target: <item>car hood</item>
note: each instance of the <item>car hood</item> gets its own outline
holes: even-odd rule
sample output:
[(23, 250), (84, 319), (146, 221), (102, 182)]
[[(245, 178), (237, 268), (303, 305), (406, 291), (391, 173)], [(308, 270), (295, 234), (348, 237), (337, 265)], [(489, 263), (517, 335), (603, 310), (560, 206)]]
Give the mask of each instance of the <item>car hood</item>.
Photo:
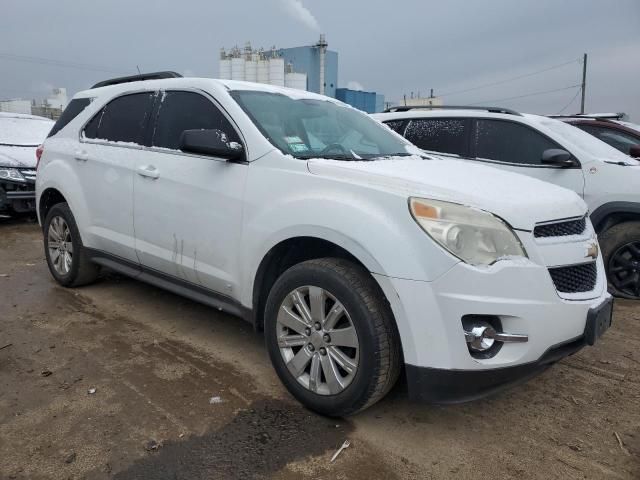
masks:
[(36, 168), (36, 147), (26, 146), (28, 147), (20, 146), (8, 146), (0, 145), (0, 167), (31, 168)]
[(406, 195), (442, 200), (478, 208), (495, 214), (517, 229), (532, 230), (536, 223), (585, 215), (588, 207), (575, 192), (527, 176), (503, 171), (492, 167), (456, 160), (433, 157), (429, 159), (418, 157), (397, 157), (389, 159), (372, 161), (341, 161), (321, 159), (308, 160), (310, 173), (372, 185)]

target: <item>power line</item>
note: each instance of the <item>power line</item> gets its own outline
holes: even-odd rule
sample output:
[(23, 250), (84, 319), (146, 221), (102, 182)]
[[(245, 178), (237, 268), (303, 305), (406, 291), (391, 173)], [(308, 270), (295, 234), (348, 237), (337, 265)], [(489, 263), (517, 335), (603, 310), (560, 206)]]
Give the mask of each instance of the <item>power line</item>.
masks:
[(21, 62), (56, 66), (66, 68), (70, 68), (95, 71), (106, 73), (114, 73), (119, 74), (128, 73), (128, 70), (122, 69), (115, 67), (104, 66), (65, 61), (47, 58), (4, 53), (0, 52), (0, 57), (7, 60)]
[(450, 92), (439, 95), (441, 97), (451, 96), (481, 89), (502, 84), (543, 73), (572, 64), (576, 63), (581, 63), (581, 59), (576, 59), (556, 65), (540, 70), (536, 71), (499, 81), (481, 85), (467, 89)]
[(563, 108), (554, 115), (557, 115), (562, 114), (576, 99), (581, 92), (583, 90), (580, 88), (581, 89), (577, 89), (575, 94), (572, 98), (569, 103), (566, 104), (564, 108)]
[(582, 86), (581, 84), (573, 85), (556, 89), (535, 92), (528, 94), (521, 95), (512, 97), (503, 98), (483, 101), (469, 104), (472, 106), (477, 105), (498, 102), (517, 99), (522, 98), (529, 97), (562, 91)]

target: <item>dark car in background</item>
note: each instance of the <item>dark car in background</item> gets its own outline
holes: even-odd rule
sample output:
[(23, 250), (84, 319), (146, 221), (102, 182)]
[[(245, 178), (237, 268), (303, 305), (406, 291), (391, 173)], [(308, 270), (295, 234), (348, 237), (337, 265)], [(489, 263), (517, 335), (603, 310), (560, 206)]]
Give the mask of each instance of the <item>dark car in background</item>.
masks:
[(620, 151), (635, 158), (640, 158), (640, 125), (629, 122), (623, 120), (624, 114), (581, 114), (570, 116), (550, 116), (575, 126), (599, 139)]
[(53, 121), (42, 117), (23, 114), (0, 112), (0, 214), (7, 215), (31, 214), (35, 212), (35, 187), (37, 158), (36, 151), (54, 125)]

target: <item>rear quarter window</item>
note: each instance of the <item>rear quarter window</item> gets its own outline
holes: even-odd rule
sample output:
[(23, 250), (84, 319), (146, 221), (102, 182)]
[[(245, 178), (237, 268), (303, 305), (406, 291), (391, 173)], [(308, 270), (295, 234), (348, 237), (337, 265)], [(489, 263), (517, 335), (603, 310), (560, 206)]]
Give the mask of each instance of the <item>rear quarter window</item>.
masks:
[(48, 138), (56, 134), (75, 118), (90, 104), (93, 99), (91, 98), (80, 98), (76, 99), (73, 99), (67, 106), (46, 137)]

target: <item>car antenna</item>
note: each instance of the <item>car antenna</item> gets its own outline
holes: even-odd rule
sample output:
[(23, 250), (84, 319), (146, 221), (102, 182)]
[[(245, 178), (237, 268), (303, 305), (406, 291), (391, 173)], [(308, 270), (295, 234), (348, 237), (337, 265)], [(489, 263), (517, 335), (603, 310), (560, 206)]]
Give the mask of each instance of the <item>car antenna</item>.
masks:
[(136, 65), (137, 70), (139, 75), (141, 75), (141, 72), (138, 65)]

